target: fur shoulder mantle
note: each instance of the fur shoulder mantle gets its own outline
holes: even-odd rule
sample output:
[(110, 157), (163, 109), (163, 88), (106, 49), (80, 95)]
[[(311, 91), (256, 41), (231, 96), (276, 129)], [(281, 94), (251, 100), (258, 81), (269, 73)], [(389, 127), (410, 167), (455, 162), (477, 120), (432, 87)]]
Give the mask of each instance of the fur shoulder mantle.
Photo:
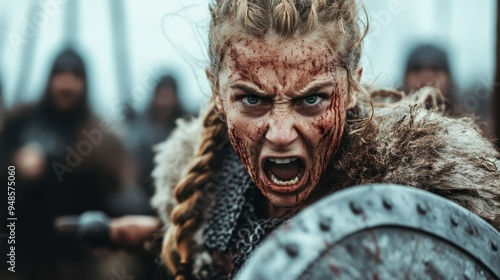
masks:
[[(438, 105), (440, 94), (428, 88), (410, 95), (389, 91), (371, 92), (375, 103), (372, 120), (367, 126), (360, 128), (359, 122), (348, 123), (348, 144), (342, 150), (339, 159), (332, 164), (332, 191), (367, 183), (393, 183), (416, 187), (432, 192), (452, 200), (482, 217), (500, 231), (500, 156), (490, 141), (483, 137), (471, 118), (451, 118), (444, 116)], [(151, 201), (167, 228), (169, 224), (169, 216), (176, 202), (172, 194), (188, 163), (193, 157), (202, 127), (202, 122), (200, 118), (189, 121), (178, 120), (178, 126), (169, 139), (156, 147), (157, 154), (155, 160), (157, 166), (153, 173), (155, 179), (156, 193)], [(357, 116), (370, 116), (371, 108), (367, 102), (360, 101), (355, 109)], [(200, 253), (195, 256), (193, 271), (197, 270), (207, 256)], [(196, 242), (203, 246), (203, 230), (196, 234), (200, 239)], [(425, 106), (434, 108), (429, 110)]]

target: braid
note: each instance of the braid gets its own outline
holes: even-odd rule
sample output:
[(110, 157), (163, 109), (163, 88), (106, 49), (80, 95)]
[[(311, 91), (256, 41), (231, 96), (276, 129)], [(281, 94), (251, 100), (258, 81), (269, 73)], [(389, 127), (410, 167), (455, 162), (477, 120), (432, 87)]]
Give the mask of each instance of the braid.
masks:
[[(162, 255), (168, 268), (175, 274), (185, 270), (184, 266), (191, 261), (191, 242), (194, 232), (199, 228), (202, 223), (202, 218), (201, 211), (205, 209), (208, 201), (211, 201), (212, 197), (206, 195), (203, 188), (213, 181), (211, 177), (217, 151), (227, 142), (226, 132), (224, 124), (218, 117), (215, 111), (215, 106), (213, 100), (209, 104), (208, 112), (204, 120), (204, 126), (201, 137), (199, 146), (193, 159), (188, 165), (185, 170), (186, 174), (182, 178), (177, 184), (174, 190), (174, 195), (178, 202), (171, 214), (172, 225), (166, 233), (163, 246)], [(177, 280), (185, 279), (183, 275), (178, 275)]]
[(259, 36), (259, 34), (263, 34), (268, 28), (268, 24), (269, 20), (265, 12), (266, 8), (265, 1), (254, 1), (250, 2), (247, 0), (238, 1), (237, 17), (242, 25), (247, 27), (247, 31), (251, 34)]
[(308, 14), (307, 15), (306, 21), (307, 29), (308, 31), (313, 30), (315, 29), (318, 23), (318, 16), (317, 11), (319, 7), (319, 6), (324, 5), (324, 0), (313, 0), (310, 6), (310, 9)]
[(338, 49), (340, 54), (346, 56), (346, 60), (353, 71), (357, 66), (361, 56), (362, 42), (368, 30), (368, 19), (363, 33), (360, 29), (357, 0), (243, 0), (239, 1), (227, 0), (216, 0), (210, 7), (212, 17), (209, 35), (209, 56), (211, 61), (210, 70), (216, 77), (226, 49), (231, 38), (242, 32), (258, 37), (262, 37), (273, 32), (285, 39), (297, 35), (306, 35), (317, 30), (323, 33), (325, 40), (329, 41), (332, 48)]
[(287, 37), (292, 36), (296, 31), (300, 23), (300, 17), (298, 12), (294, 5), (288, 0), (280, 0), (280, 3), (276, 5), (273, 11), (274, 26), (276, 31), (281, 35)]

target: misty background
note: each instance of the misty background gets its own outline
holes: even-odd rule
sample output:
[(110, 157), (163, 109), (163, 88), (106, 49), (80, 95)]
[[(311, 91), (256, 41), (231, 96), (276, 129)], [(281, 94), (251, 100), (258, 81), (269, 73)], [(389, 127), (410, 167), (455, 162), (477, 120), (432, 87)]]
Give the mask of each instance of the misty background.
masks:
[[(196, 112), (208, 98), (210, 91), (203, 71), (208, 61), (206, 53), (209, 17), (207, 0), (130, 0), (126, 1), (100, 0), (31, 0), (13, 1), (0, 1), (0, 80), (6, 105), (10, 108), (16, 105), (37, 100), (45, 88), (49, 71), (55, 57), (66, 46), (71, 45), (85, 57), (90, 86), (90, 101), (94, 111), (100, 116), (117, 118), (120, 112), (116, 107), (117, 100), (128, 102), (138, 111), (143, 110), (149, 100), (158, 77), (166, 73), (174, 74), (179, 80), (181, 100), (188, 111)], [(398, 87), (402, 81), (404, 68), (408, 54), (415, 45), (423, 43), (432, 43), (445, 49), (449, 55), (452, 72), (460, 96), (479, 89), (489, 92), (494, 77), (496, 0), (364, 0), (370, 19), (371, 30), (365, 42), (362, 62), (364, 66), (364, 81), (382, 87)]]

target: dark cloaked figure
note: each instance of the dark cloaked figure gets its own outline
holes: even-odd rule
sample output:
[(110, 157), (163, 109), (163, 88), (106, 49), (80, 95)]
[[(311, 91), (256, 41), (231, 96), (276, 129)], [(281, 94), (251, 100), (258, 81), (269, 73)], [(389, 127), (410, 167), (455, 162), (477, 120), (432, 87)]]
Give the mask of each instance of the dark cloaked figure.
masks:
[(420, 45), (413, 49), (408, 58), (405, 69), (405, 73), (403, 86), (403, 90), (408, 93), (416, 91), (427, 86), (433, 87), (439, 89), (446, 99), (447, 107), (447, 113), (454, 115), (456, 115), (453, 109), (457, 102), (457, 100), (452, 72), (451, 70), (447, 53), (443, 50), (433, 45)]
[(144, 113), (131, 121), (128, 126), (128, 131), (126, 139), (126, 143), (134, 157), (140, 169), (140, 183), (151, 197), (153, 193), (151, 174), (154, 167), (154, 153), (153, 146), (165, 140), (176, 126), (176, 119), (187, 116), (180, 102), (178, 95), (178, 85), (176, 80), (171, 74), (160, 78), (155, 88), (152, 99), (148, 107)]
[(16, 226), (16, 268), (27, 279), (92, 279), (93, 271), (87, 253), (76, 237), (71, 235), (62, 235), (56, 231), (54, 224), (55, 219), (60, 216), (77, 215), (89, 210), (99, 210), (111, 215), (120, 215), (114, 206), (113, 195), (132, 182), (134, 173), (124, 149), (116, 137), (101, 130), (99, 121), (90, 111), (88, 102), (86, 69), (82, 58), (72, 50), (68, 49), (57, 57), (50, 73), (47, 86), (40, 102), (14, 109), (9, 114), (0, 138), (3, 170), (7, 170), (7, 164), (16, 168), (16, 216), (19, 222)]

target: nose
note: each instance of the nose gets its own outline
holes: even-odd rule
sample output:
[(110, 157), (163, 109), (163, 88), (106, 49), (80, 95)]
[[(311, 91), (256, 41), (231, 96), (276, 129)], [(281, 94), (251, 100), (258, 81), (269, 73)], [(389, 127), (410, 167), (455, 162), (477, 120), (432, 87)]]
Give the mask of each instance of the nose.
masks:
[(298, 134), (296, 129), (294, 120), (291, 115), (285, 116), (277, 116), (275, 115), (269, 119), (269, 124), (268, 129), (264, 138), (273, 144), (278, 148), (286, 148), (291, 144), (298, 138)]

